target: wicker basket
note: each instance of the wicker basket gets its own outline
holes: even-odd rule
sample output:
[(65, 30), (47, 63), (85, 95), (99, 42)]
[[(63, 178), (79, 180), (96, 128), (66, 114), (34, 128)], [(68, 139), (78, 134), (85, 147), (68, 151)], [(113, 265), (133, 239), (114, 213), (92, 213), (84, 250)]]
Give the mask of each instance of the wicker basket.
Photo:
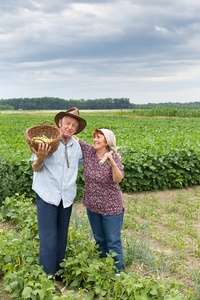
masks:
[[(54, 139), (53, 140), (49, 142), (45, 142), (44, 140), (36, 138), (38, 139), (36, 140), (41, 140), (42, 143), (48, 144), (51, 146), (51, 150), (50, 150), (49, 154), (54, 153), (57, 149), (60, 143), (61, 135), (60, 130), (56, 127), (55, 127), (54, 123), (48, 120), (45, 120), (41, 125), (37, 125), (29, 128), (25, 131), (25, 138), (29, 146), (30, 147), (34, 148), (36, 151), (38, 150), (39, 142), (34, 140), (34, 138), (39, 137), (44, 135), (48, 138)], [(52, 124), (54, 126), (49, 125), (45, 125), (43, 124), (47, 122), (48, 122)]]

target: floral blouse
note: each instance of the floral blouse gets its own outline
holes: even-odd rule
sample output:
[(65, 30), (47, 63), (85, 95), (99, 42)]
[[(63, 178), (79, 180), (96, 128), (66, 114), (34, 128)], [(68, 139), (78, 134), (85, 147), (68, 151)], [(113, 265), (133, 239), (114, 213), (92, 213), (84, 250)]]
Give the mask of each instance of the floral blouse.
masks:
[[(79, 141), (83, 153), (84, 161), (84, 170), (85, 184), (85, 188), (83, 196), (83, 203), (86, 207), (86, 208), (95, 213), (106, 215), (116, 215), (122, 213), (123, 209), (123, 202), (122, 193), (118, 183), (113, 182), (112, 166), (106, 161), (103, 165), (99, 165), (99, 160), (96, 151), (94, 147), (80, 140)], [(113, 158), (119, 169), (122, 173), (124, 175), (123, 169), (118, 155), (114, 153)]]

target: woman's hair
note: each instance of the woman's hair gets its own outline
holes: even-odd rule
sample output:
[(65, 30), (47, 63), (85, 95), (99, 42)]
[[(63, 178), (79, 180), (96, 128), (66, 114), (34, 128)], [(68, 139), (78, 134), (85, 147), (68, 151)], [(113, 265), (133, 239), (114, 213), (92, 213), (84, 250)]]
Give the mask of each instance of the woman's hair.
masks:
[(96, 128), (93, 133), (93, 137), (94, 137), (98, 134), (104, 135), (102, 131), (97, 128)]

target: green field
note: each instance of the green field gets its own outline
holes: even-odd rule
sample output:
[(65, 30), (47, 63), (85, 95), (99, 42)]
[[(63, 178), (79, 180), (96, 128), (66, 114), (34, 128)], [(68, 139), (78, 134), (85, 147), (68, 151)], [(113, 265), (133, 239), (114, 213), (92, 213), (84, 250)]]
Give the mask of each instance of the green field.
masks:
[[(135, 118), (131, 116), (119, 116), (118, 112), (113, 112), (109, 116), (109, 112), (97, 113), (85, 112), (81, 114), (87, 119), (87, 126), (85, 130), (79, 134), (79, 137), (87, 142), (92, 143), (92, 133), (95, 127), (112, 129), (116, 136), (118, 145), (121, 149), (122, 164), (124, 165), (125, 177), (121, 185), (123, 192), (131, 193), (137, 191), (151, 191), (187, 187), (200, 184), (200, 163), (199, 156), (200, 151), (199, 128), (200, 119), (191, 118), (187, 119), (179, 118)], [(17, 172), (22, 181), (24, 175), (20, 173), (19, 167), (27, 173), (25, 180), (19, 188), (22, 192), (24, 184), (28, 184), (28, 177), (30, 177), (31, 168), (28, 164), (31, 154), (24, 137), (24, 133), (26, 129), (32, 126), (40, 124), (46, 120), (54, 121), (52, 111), (50, 115), (36, 112), (37, 113), (17, 114), (0, 114), (0, 152), (9, 173), (10, 164)], [(77, 182), (80, 189), (84, 183), (81, 174)], [(29, 185), (30, 187), (31, 178), (29, 178)], [(0, 164), (0, 169), (4, 168)]]
[[(193, 118), (188, 119), (178, 118), (136, 118), (129, 116), (118, 116), (117, 113), (112, 112), (111, 116), (107, 113), (89, 113), (83, 112), (82, 115), (87, 121), (87, 128), (78, 136), (89, 142), (92, 142), (92, 133), (94, 128), (101, 128), (105, 127), (113, 130), (116, 136), (119, 146), (123, 148), (132, 148), (137, 151), (148, 150), (150, 147), (154, 151), (163, 152), (172, 150), (176, 148), (189, 149), (198, 151), (200, 142), (199, 135), (200, 129), (199, 131), (200, 120)], [(0, 114), (1, 138), (1, 152), (5, 149), (7, 145), (11, 151), (19, 145), (19, 146), (27, 149), (16, 149), (22, 151), (23, 158), (28, 157), (28, 147), (26, 147), (23, 134), (26, 129), (32, 126), (41, 124), (45, 120), (55, 121), (52, 112), (49, 116), (48, 114), (37, 115), (38, 112), (30, 114)]]
[[(98, 258), (94, 248), (94, 242), (91, 238), (91, 233), (85, 211), (80, 201), (75, 202), (70, 228), (69, 247), (66, 254), (67, 259), (64, 266), (65, 270), (66, 285), (77, 292), (71, 297), (64, 292), (62, 299), (94, 299), (95, 293), (101, 299), (137, 299), (142, 300), (151, 299), (176, 300), (200, 298), (200, 269), (199, 265), (200, 251), (199, 221), (200, 205), (199, 120), (194, 118), (185, 119), (179, 118), (136, 118), (132, 116), (121, 116), (116, 112), (105, 112), (100, 114), (96, 112), (82, 112), (88, 123), (86, 129), (78, 136), (91, 144), (93, 128), (108, 128), (114, 131), (117, 139), (117, 143), (122, 149), (121, 155), (125, 173), (125, 177), (121, 186), (123, 192), (125, 215), (122, 234), (127, 274), (121, 276), (120, 281), (115, 279), (111, 270), (111, 257), (103, 264)], [(8, 291), (17, 299), (51, 299), (50, 292), (51, 287), (46, 288), (46, 292), (41, 292), (48, 283), (38, 268), (38, 239), (35, 209), (27, 195), (34, 196), (31, 192), (32, 169), (29, 161), (31, 154), (23, 134), (28, 127), (39, 124), (46, 120), (53, 120), (53, 113), (28, 113), (24, 114), (0, 114), (1, 196), (0, 202), (3, 206), (6, 195), (8, 197), (0, 213), (0, 217), (5, 223), (1, 222), (0, 231), (1, 236), (0, 243), (0, 274)], [(78, 190), (82, 190), (84, 186), (81, 170), (78, 180)], [(21, 195), (26, 191), (26, 197)]]

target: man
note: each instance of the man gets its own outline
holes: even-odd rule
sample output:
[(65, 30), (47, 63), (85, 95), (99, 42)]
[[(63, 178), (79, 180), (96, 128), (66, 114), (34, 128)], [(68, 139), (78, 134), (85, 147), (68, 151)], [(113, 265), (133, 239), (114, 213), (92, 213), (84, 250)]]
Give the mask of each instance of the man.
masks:
[(60, 129), (61, 133), (61, 139), (60, 144), (56, 152), (49, 154), (51, 147), (42, 143), (39, 144), (38, 151), (31, 149), (33, 153), (32, 159), (33, 163), (32, 167), (34, 172), (33, 183), (32, 187), (36, 194), (38, 227), (40, 242), (40, 263), (47, 275), (51, 275), (52, 279), (60, 268), (60, 264), (64, 257), (67, 244), (68, 228), (74, 199), (76, 195), (76, 182), (78, 169), (83, 163), (83, 155), (79, 144), (72, 136), (82, 131), (86, 125), (86, 121), (79, 117), (79, 110), (76, 108), (72, 108), (64, 112), (58, 113), (55, 117), (55, 122)]

